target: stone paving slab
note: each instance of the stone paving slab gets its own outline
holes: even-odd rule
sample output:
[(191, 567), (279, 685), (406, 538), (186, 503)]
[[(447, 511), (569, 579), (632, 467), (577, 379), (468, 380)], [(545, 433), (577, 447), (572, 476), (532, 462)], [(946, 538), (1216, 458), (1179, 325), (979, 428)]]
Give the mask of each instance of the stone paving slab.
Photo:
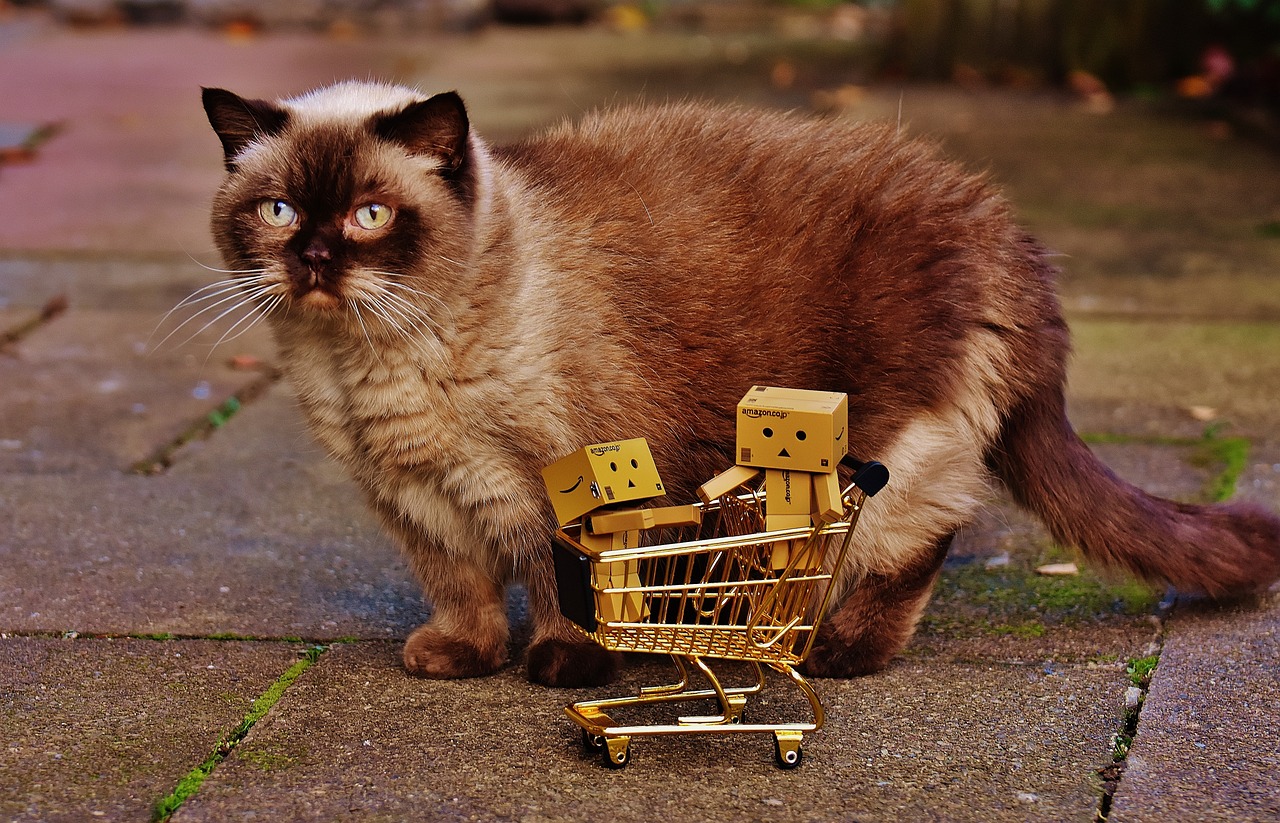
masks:
[[(4, 414), (0, 421), (0, 472), (8, 474), (50, 474), (118, 472), (147, 457), (254, 377), (228, 368), (222, 358), (207, 358), (208, 347), (165, 347), (153, 352), (164, 336), (152, 338), (159, 316), (149, 312), (73, 308), (28, 336), (8, 356), (0, 355), (0, 383), (5, 386)], [(234, 351), (268, 356), (271, 348), (262, 334), (252, 334), (234, 341)], [(0, 316), (0, 321), (21, 314), (11, 310)]]
[(6, 740), (0, 748), (0, 820), (19, 821), (148, 820), (154, 803), (174, 789), (179, 780), (212, 752), (220, 737), (232, 731), (246, 716), (253, 702), (299, 658), (296, 645), (195, 640), (181, 641), (16, 638), (0, 635), (0, 716)]
[(1160, 661), (1141, 713), (1139, 729), (1109, 819), (1118, 823), (1177, 820), (1270, 821), (1280, 819), (1280, 799), (1276, 778), (1280, 767), (1280, 597), (1272, 595), (1267, 603), (1236, 611), (1180, 606), (1171, 620)]
[[(1125, 680), (1122, 669), (1076, 666), (1046, 672), (1038, 666), (899, 663), (877, 677), (851, 681), (817, 681), (829, 715), (828, 726), (806, 738), (804, 763), (795, 771), (780, 771), (772, 763), (772, 742), (766, 735), (691, 736), (633, 741), (633, 764), (615, 773), (584, 753), (576, 726), (563, 717), (562, 707), (573, 700), (624, 694), (637, 686), (668, 682), (669, 668), (656, 662), (632, 663), (622, 684), (591, 692), (545, 689), (528, 684), (516, 666), (483, 681), (429, 682), (405, 676), (394, 644), (336, 646), (293, 685), (267, 723), (259, 725), (174, 819), (178, 821), (224, 820), (245, 817), (325, 821), (357, 813), (360, 819), (497, 820), (718, 820), (941, 819), (970, 816), (975, 808), (988, 820), (1091, 820), (1099, 788), (1092, 772), (1110, 760), (1110, 737), (1119, 724)], [(801, 719), (800, 705), (776, 679), (748, 709), (750, 719)]]
[(348, 489), (303, 489), (267, 472), (255, 476), (233, 467), (220, 474), (195, 478), (143, 477), (120, 474), (106, 477), (0, 476), (0, 505), (8, 522), (0, 536), (3, 630), (21, 632), (232, 634), (259, 637), (402, 637), (426, 615), (420, 592), (398, 556)]

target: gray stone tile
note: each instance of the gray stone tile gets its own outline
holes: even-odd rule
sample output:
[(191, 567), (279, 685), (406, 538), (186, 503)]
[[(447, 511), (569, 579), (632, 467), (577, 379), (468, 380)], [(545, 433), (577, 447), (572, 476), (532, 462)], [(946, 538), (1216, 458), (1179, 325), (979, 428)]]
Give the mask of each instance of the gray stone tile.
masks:
[(1119, 823), (1177, 820), (1267, 821), (1280, 819), (1280, 700), (1280, 601), (1273, 596), (1256, 608), (1220, 609), (1180, 606), (1170, 623), (1168, 636), (1141, 715), (1137, 735), (1115, 798), (1110, 820)]
[[(290, 689), (267, 724), (260, 725), (175, 818), (178, 822), (251, 818), (326, 820), (354, 813), (364, 820), (424, 819), (619, 820), (689, 819), (748, 820), (910, 819), (1089, 820), (1097, 806), (1098, 786), (1093, 772), (1110, 760), (1110, 736), (1120, 722), (1125, 684), (1123, 670), (1070, 665), (1048, 674), (1038, 666), (899, 663), (881, 675), (854, 681), (817, 681), (829, 715), (828, 726), (806, 738), (804, 763), (792, 772), (774, 767), (767, 735), (697, 736), (633, 740), (633, 764), (615, 773), (584, 753), (576, 727), (563, 717), (562, 707), (573, 700), (624, 694), (637, 686), (665, 682), (670, 672), (659, 662), (632, 663), (622, 684), (586, 692), (545, 689), (528, 684), (514, 665), (495, 677), (472, 681), (436, 682), (411, 679), (399, 669), (397, 648), (387, 643), (336, 647)], [(747, 709), (753, 723), (804, 719), (803, 707), (788, 687), (776, 680)]]
[[(0, 612), (0, 629), (17, 632), (168, 633), (184, 634), (230, 633), (260, 637), (398, 637), (422, 620), (421, 594), (397, 555), (362, 514), (339, 497), (321, 498), (313, 493), (307, 508), (297, 507), (276, 485), (258, 484), (231, 489), (205, 478), (198, 482), (122, 475), (108, 478), (0, 477), (0, 502), (10, 523), (0, 535), (0, 591), (6, 592)], [(240, 479), (230, 472), (221, 480), (228, 485)]]
[(235, 352), (266, 358), (271, 349), (261, 332), (249, 334), (210, 358), (208, 346), (167, 347), (152, 351), (163, 335), (151, 337), (163, 313), (73, 308), (22, 341), (12, 356), (0, 356), (0, 382), (5, 388), (0, 400), (0, 474), (30, 475), (35, 474), (64, 475), (71, 472), (119, 473), (145, 458), (255, 378), (255, 373), (232, 370), (224, 361)]
[(5, 729), (5, 744), (0, 747), (0, 818), (10, 821), (148, 820), (154, 803), (171, 792), (182, 777), (209, 757), (221, 737), (231, 733), (248, 714), (252, 704), (298, 659), (298, 645), (235, 642), (15, 638), (0, 636), (0, 717)]

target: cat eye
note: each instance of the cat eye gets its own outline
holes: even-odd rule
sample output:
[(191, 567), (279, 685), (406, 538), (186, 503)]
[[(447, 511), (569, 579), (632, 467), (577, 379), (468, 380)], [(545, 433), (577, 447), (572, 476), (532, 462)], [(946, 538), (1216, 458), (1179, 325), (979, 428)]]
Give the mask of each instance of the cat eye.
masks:
[(382, 204), (371, 203), (360, 207), (354, 213), (354, 221), (361, 228), (368, 230), (375, 230), (383, 227), (388, 224), (392, 216), (392, 209)]
[(283, 200), (275, 199), (265, 199), (259, 203), (258, 212), (262, 220), (271, 226), (279, 228), (287, 227), (295, 223), (297, 219), (297, 212), (290, 204)]

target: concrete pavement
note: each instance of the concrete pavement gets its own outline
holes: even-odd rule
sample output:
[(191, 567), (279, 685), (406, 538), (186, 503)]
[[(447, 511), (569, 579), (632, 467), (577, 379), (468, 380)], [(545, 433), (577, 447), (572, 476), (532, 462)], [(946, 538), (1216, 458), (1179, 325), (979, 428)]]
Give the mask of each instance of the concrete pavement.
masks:
[[(691, 90), (790, 107), (807, 103), (805, 89), (770, 85), (770, 67), (787, 58), (822, 84), (830, 62), (807, 68), (811, 48), (699, 31), (626, 37), (599, 30), (493, 30), (473, 36), (268, 35), (244, 40), (196, 29), (67, 31), (27, 15), (0, 26), (0, 119), (62, 125), (29, 164), (0, 166), (0, 332), (22, 326), (53, 296), (66, 295), (71, 309), (7, 346), (0, 358), (0, 699), (9, 742), (0, 748), (0, 820), (152, 819), (557, 820), (1095, 820), (1278, 820), (1275, 739), (1280, 728), (1275, 597), (1227, 611), (1158, 603), (1161, 593), (1094, 574), (1044, 579), (1033, 567), (1066, 558), (1035, 524), (999, 502), (957, 544), (917, 641), (886, 673), (862, 680), (817, 682), (830, 722), (806, 740), (804, 766), (777, 771), (766, 737), (640, 739), (630, 767), (613, 773), (585, 756), (562, 705), (662, 681), (662, 662), (634, 660), (617, 686), (582, 693), (529, 686), (518, 659), (493, 678), (438, 684), (404, 676), (397, 641), (427, 614), (417, 588), (345, 479), (310, 440), (283, 383), (228, 415), (223, 401), (261, 377), (242, 357), (270, 362), (270, 344), (258, 329), (209, 351), (226, 322), (184, 345), (185, 331), (152, 350), (183, 316), (160, 323), (167, 309), (214, 276), (205, 210), (220, 173), (220, 152), (197, 104), (200, 84), (258, 95), (289, 93), (345, 75), (372, 75), (463, 91), (479, 129), (503, 138), (620, 95), (681, 96)], [(1280, 160), (1241, 142), (1223, 148), (1194, 127), (1130, 112), (1093, 120), (1054, 98), (903, 91), (915, 129), (937, 135), (969, 162), (990, 166), (1053, 241), (1099, 276), (1066, 283), (1079, 349), (1072, 380), (1072, 416), (1116, 470), (1160, 494), (1202, 499), (1224, 482), (1241, 495), (1280, 509), (1280, 311), (1268, 293), (1275, 250), (1250, 229), (1280, 214)], [(1058, 213), (1027, 162), (1054, 124), (1078, 137), (1178, 138), (1190, 170), (1203, 152), (1219, 189), (1272, 193), (1225, 197), (1213, 244), (1237, 232), (1249, 254), (1207, 277), (1222, 287), (1202, 298), (1193, 279), (1106, 276), (1127, 266), (1110, 225)], [(169, 470), (144, 477), (127, 470), (221, 407), (214, 433), (178, 449)], [(1229, 254), (1188, 230), (1157, 238), (1190, 261)], [(894, 116), (900, 91), (874, 89), (850, 116)], [(778, 686), (751, 710), (783, 718), (799, 710), (791, 693)], [(1059, 198), (1078, 210), (1095, 192), (1077, 188)], [(1202, 440), (1207, 416), (1225, 426), (1214, 439)]]

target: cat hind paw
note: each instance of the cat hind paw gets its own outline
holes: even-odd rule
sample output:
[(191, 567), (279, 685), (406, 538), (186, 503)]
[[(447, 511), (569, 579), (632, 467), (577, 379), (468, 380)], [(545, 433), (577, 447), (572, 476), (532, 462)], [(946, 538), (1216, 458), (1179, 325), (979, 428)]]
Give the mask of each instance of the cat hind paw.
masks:
[(874, 674), (884, 669), (893, 658), (894, 652), (866, 648), (861, 644), (849, 644), (844, 642), (834, 633), (822, 626), (809, 654), (798, 670), (807, 677), (850, 678)]

